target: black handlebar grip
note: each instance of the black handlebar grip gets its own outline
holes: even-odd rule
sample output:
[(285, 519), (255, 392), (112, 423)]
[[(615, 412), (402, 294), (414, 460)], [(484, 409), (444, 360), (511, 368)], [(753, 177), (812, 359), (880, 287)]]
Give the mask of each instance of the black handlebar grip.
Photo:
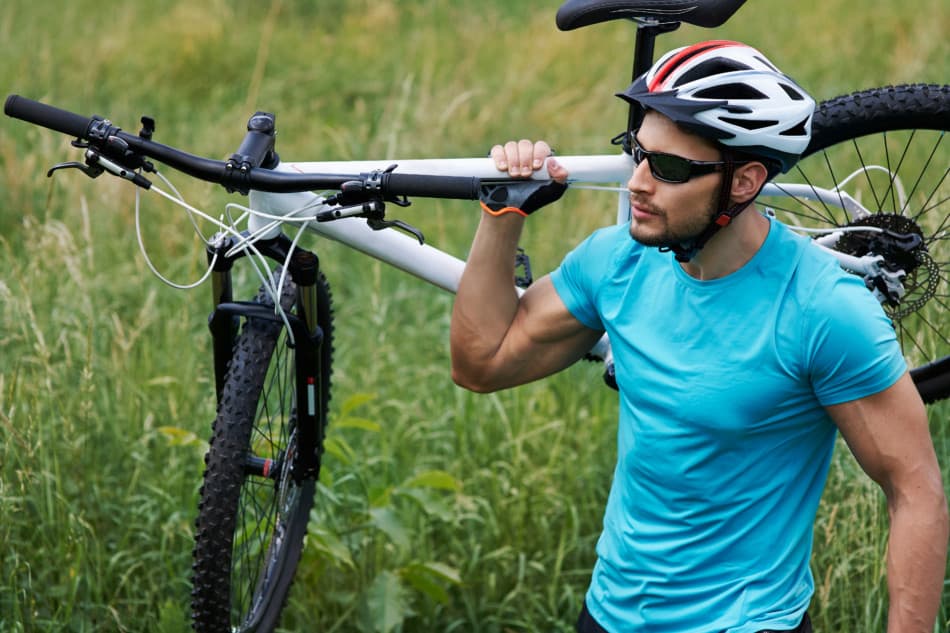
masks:
[(78, 138), (85, 138), (91, 123), (92, 119), (17, 95), (9, 95), (5, 101), (4, 113), (10, 116)]
[(420, 175), (413, 174), (388, 173), (385, 182), (385, 187), (388, 192), (396, 195), (415, 196), (433, 198), (472, 200), (478, 199), (480, 179), (471, 177)]

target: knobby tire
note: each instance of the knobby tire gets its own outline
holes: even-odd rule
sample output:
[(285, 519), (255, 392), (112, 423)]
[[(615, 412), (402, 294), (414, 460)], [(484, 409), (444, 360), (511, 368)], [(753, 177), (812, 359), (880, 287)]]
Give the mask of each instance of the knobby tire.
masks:
[[(287, 344), (286, 329), (281, 321), (248, 318), (235, 344), (209, 446), (196, 523), (193, 572), (192, 619), (194, 629), (200, 632), (237, 631), (251, 633), (272, 631), (277, 624), (299, 561), (316, 488), (313, 477), (297, 482), (289, 475), (289, 454), (314, 448), (297, 446), (295, 407), (295, 372), (293, 351)], [(320, 399), (321, 423), (325, 430), (332, 355), (332, 318), (329, 289), (322, 274), (318, 281), (318, 322), (324, 334), (321, 352)], [(271, 460), (270, 477), (248, 470), (249, 455), (258, 461)], [(295, 301), (295, 288), (288, 279), (280, 300), (288, 312)], [(263, 289), (254, 301), (274, 305)]]

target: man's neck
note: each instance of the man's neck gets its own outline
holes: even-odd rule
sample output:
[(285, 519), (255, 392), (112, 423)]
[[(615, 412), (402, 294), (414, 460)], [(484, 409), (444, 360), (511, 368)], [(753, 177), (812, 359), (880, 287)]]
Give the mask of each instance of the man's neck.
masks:
[(704, 281), (725, 277), (741, 268), (759, 251), (769, 232), (769, 220), (760, 214), (753, 205), (741, 213), (728, 225), (714, 235), (691, 261), (680, 264), (685, 272), (693, 278)]

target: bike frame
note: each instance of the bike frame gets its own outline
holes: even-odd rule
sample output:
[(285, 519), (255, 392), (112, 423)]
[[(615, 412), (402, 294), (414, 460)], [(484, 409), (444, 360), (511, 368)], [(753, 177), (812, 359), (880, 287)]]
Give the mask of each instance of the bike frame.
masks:
[[(307, 231), (335, 240), (450, 292), (456, 292), (465, 263), (452, 255), (395, 230), (375, 231), (364, 220), (353, 217), (307, 224)], [(326, 173), (362, 173), (385, 169), (395, 164), (399, 173), (476, 177), (494, 181), (508, 176), (496, 169), (491, 159), (481, 158), (457, 159), (424, 159), (385, 161), (292, 162), (279, 164), (278, 170), (293, 173), (315, 174)], [(614, 155), (565, 156), (557, 159), (571, 174), (569, 182), (574, 185), (605, 184), (618, 191), (616, 223), (626, 222), (629, 216), (629, 199), (625, 188), (634, 167), (632, 157), (624, 152)], [(317, 194), (308, 192), (288, 194), (281, 194), (251, 191), (249, 196), (251, 208), (258, 212), (277, 217), (314, 216), (325, 208)], [(869, 213), (857, 202), (844, 192), (817, 188), (811, 185), (795, 185), (768, 183), (762, 191), (763, 196), (791, 196), (818, 201), (845, 209), (853, 219)], [(281, 231), (279, 221), (252, 214), (248, 227), (251, 233), (260, 233), (264, 239), (276, 237)], [(864, 274), (873, 272), (873, 263), (879, 258), (855, 258), (829, 249), (847, 269)], [(542, 169), (535, 173), (534, 179), (546, 179), (546, 172)]]

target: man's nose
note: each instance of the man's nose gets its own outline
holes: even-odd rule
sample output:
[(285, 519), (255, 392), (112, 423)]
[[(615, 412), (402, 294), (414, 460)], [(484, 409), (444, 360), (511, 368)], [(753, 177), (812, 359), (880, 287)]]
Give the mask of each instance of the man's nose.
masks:
[(648, 164), (648, 160), (644, 159), (639, 164), (635, 165), (627, 184), (627, 188), (632, 192), (646, 190), (651, 188), (655, 182)]

